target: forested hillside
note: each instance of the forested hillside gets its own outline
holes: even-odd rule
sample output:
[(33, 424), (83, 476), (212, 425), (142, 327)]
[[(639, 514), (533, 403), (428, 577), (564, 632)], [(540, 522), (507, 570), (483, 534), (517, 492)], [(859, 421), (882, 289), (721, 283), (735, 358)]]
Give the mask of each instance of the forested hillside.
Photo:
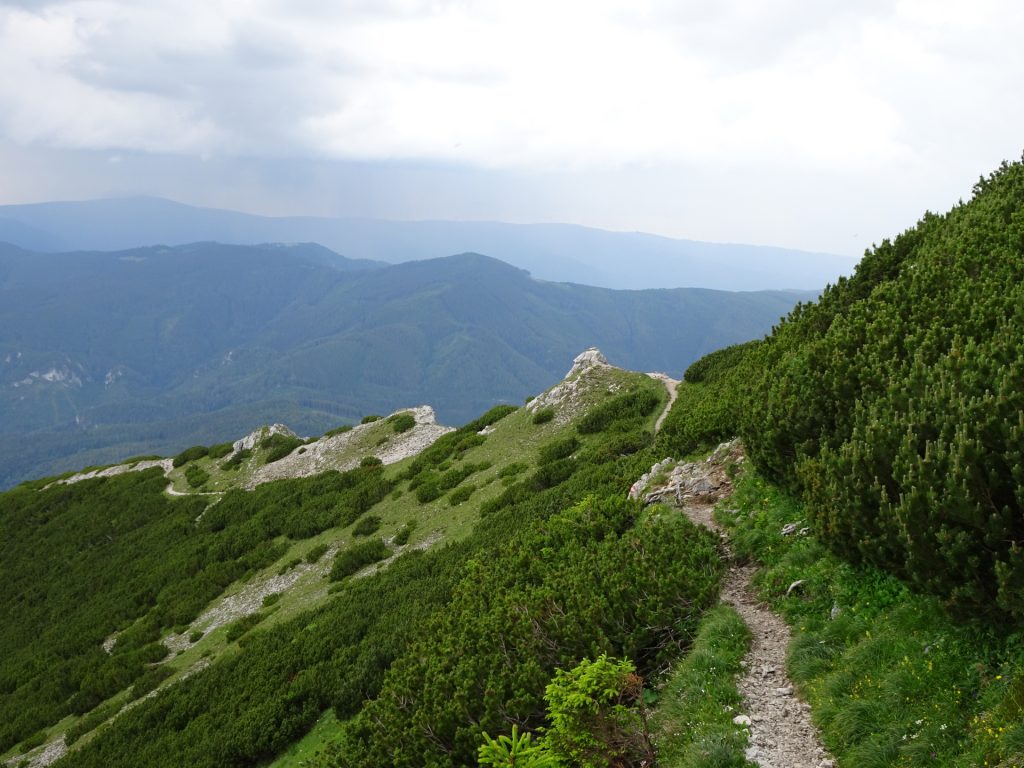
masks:
[(800, 305), (765, 341), (715, 353), (686, 372), (691, 409), (675, 411), (660, 438), (665, 448), (688, 450), (706, 439), (740, 432), (759, 468), (771, 479), (805, 496), (816, 531), (835, 553), (883, 567), (924, 591), (937, 595), (959, 613), (1017, 622), (1024, 618), (1024, 331), (1024, 165), (1013, 162), (977, 182), (973, 198), (943, 215), (926, 214), (915, 227), (867, 252), (854, 275), (829, 288), (817, 303)]
[(41, 254), (0, 245), (0, 488), (30, 477), (116, 461), (130, 455), (175, 453), (191, 444), (216, 442), (266, 423), (285, 422), (301, 434), (314, 434), (363, 415), (429, 402), (444, 422), (461, 424), (498, 402), (518, 403), (562, 377), (567, 361), (586, 346), (598, 345), (624, 366), (638, 370), (676, 370), (718, 346), (759, 336), (808, 293), (772, 292), (736, 293), (702, 290), (617, 291), (541, 281), (496, 260), (472, 254), (392, 266), (349, 260), (316, 245), (229, 246), (200, 242), (189, 246), (140, 248), (114, 253)]

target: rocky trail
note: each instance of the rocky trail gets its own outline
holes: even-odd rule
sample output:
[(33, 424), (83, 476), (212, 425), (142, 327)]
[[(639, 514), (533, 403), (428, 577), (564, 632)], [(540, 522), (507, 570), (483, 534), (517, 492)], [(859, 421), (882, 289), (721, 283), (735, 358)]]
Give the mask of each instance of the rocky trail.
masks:
[(745, 705), (743, 712), (736, 715), (734, 723), (749, 730), (748, 760), (764, 768), (830, 768), (835, 764), (827, 753), (810, 718), (810, 707), (798, 698), (785, 670), (786, 653), (790, 642), (790, 630), (783, 620), (758, 599), (751, 582), (757, 566), (733, 561), (726, 533), (713, 517), (714, 505), (733, 490), (727, 466), (741, 464), (744, 457), (736, 441), (721, 445), (706, 461), (681, 464), (668, 459), (658, 463), (631, 488), (629, 497), (642, 499), (645, 504), (661, 502), (677, 507), (694, 522), (715, 531), (722, 540), (721, 552), (730, 565), (721, 594), (722, 601), (734, 607), (752, 632), (751, 648), (742, 663), (744, 671), (737, 685)]

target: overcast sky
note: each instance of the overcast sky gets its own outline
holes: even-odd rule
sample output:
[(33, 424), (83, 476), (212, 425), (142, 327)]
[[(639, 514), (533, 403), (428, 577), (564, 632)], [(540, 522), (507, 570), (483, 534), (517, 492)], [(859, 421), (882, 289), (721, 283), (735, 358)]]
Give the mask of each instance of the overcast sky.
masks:
[(556, 221), (706, 240), (766, 244), (859, 255), (864, 248), (913, 224), (926, 209), (942, 211), (968, 195), (976, 178), (1024, 151), (1024, 4), (1010, 0), (878, 0), (508, 1), (324, 0), (160, 0), (48, 2), (0, 2), (0, 204), (143, 194), (266, 214)]

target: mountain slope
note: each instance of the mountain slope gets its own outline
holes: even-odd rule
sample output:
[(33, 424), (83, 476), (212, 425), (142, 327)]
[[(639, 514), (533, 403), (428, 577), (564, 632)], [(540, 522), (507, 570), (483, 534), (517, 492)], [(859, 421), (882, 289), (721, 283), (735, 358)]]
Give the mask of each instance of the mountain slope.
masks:
[(1024, 162), (1006, 164), (975, 186), (973, 198), (942, 215), (927, 213), (914, 227), (868, 252), (853, 277), (828, 288), (817, 302), (799, 307), (761, 343), (721, 352), (694, 365), (685, 376), (695, 388), (680, 391), (689, 406), (666, 425), (667, 450), (681, 450), (701, 430), (711, 437), (741, 431), (752, 458), (768, 477), (807, 497), (809, 514), (823, 542), (845, 557), (870, 562), (947, 601), (950, 608), (1003, 621), (1024, 619), (1024, 561), (1019, 544), (1024, 538), (1024, 421)]
[[(70, 484), (31, 483), (0, 495), (0, 576), (9, 587), (0, 597), (6, 621), (0, 628), (0, 749), (16, 759), (19, 741), (34, 760), (33, 744), (43, 743), (68, 766), (265, 764), (306, 731), (329, 708), (348, 725), (330, 735), (348, 765), (453, 765), (471, 762), (484, 729), (501, 732), (512, 717), (533, 727), (543, 722), (543, 685), (554, 673), (597, 649), (631, 658), (644, 674), (687, 647), (701, 611), (715, 599), (720, 572), (714, 538), (679, 519), (646, 515), (623, 492), (650, 458), (651, 427), (668, 397), (661, 381), (611, 367), (592, 351), (580, 357), (568, 377), (529, 408), (502, 407), (421, 447), (422, 452), (386, 466), (365, 457), (354, 470), (339, 472), (360, 451), (383, 456), (414, 427), (402, 412), (325, 440), (361, 446), (337, 455), (314, 477), (280, 479), (243, 490), (258, 473), (272, 466), (281, 437), (265, 431), (231, 444), (186, 453), (163, 464), (107, 477), (69, 478)], [(411, 690), (439, 694), (410, 704), (420, 715), (395, 721), (393, 702)], [(423, 717), (436, 724), (437, 744), (415, 725)], [(508, 645), (479, 641), (503, 625)], [(289, 443), (293, 459), (320, 448)], [(476, 671), (486, 669), (489, 694), (482, 696)], [(172, 497), (163, 493), (168, 479), (179, 489)]]
[(825, 741), (842, 766), (1024, 766), (1024, 652), (1020, 641), (1024, 607), (1024, 224), (1024, 162), (1006, 163), (976, 184), (971, 197), (944, 214), (926, 213), (915, 226), (866, 253), (855, 274), (795, 311), (763, 341), (722, 350), (691, 365), (659, 439), (666, 454), (690, 453), (704, 441), (741, 433), (756, 471), (742, 480), (737, 497), (720, 511), (741, 556), (757, 555), (765, 564), (760, 597), (778, 606), (793, 625), (795, 640), (787, 658), (791, 674), (814, 708)]
[(348, 256), (396, 263), (441, 257), (460, 252), (482, 252), (531, 272), (536, 278), (620, 289), (671, 287), (702, 287), (722, 290), (817, 289), (852, 271), (855, 259), (769, 247), (679, 240), (641, 233), (612, 232), (566, 224), (511, 224), (495, 222), (395, 221), (301, 217), (274, 218), (189, 206), (154, 197), (0, 206), (0, 239), (34, 250), (54, 251), (86, 249), (121, 250), (151, 243), (180, 244), (206, 240), (239, 244), (316, 241)]
[(230, 246), (200, 243), (108, 253), (36, 254), (8, 246), (0, 247), (0, 401), (2, 485), (25, 477), (113, 461), (131, 454), (168, 453), (273, 421), (286, 421), (302, 433), (316, 432), (369, 412), (389, 412), (410, 402), (433, 402), (442, 421), (461, 422), (496, 402), (518, 402), (558, 375), (576, 350), (597, 344), (629, 368), (674, 370), (717, 346), (761, 335), (804, 294), (788, 292), (729, 293), (694, 289), (628, 292), (542, 282), (491, 258), (469, 255), (389, 266), (351, 262), (316, 246)]

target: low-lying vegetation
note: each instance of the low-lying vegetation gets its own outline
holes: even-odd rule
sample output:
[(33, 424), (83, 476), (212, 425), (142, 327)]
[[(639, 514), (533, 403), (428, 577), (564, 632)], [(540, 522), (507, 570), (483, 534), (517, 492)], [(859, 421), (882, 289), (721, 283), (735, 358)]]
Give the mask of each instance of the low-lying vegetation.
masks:
[(661, 768), (748, 768), (745, 753), (747, 742), (746, 732), (734, 724), (733, 717), (743, 709), (736, 681), (742, 670), (740, 664), (749, 647), (750, 631), (732, 606), (720, 605), (710, 611), (700, 623), (692, 650), (675, 666), (659, 694), (650, 726)]
[[(720, 520), (730, 528), (734, 547), (740, 556), (755, 557), (767, 566), (758, 579), (762, 595), (783, 613), (793, 628), (794, 638), (789, 660), (789, 672), (809, 702), (826, 744), (842, 765), (875, 768), (891, 766), (934, 766), (957, 768), (988, 765), (1008, 767), (1024, 765), (1024, 727), (1022, 687), (1024, 656), (1016, 634), (982, 620), (957, 620), (948, 614), (937, 599), (914, 593), (896, 578), (868, 565), (854, 566), (836, 557), (807, 532), (800, 536), (808, 511), (801, 503), (750, 473), (739, 482), (737, 495), (719, 513)], [(795, 532), (783, 535), (784, 525), (796, 523)]]

